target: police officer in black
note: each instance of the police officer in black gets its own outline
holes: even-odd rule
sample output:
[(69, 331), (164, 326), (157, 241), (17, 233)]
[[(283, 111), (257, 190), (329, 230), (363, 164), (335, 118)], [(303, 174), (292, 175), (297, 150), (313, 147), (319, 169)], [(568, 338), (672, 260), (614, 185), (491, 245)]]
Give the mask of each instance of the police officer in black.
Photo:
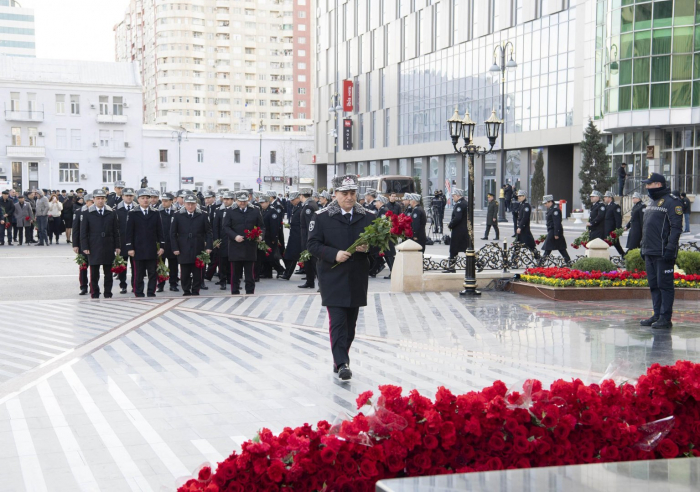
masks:
[(520, 202), (518, 202), (517, 194), (513, 198), (510, 204), (510, 209), (512, 216), (513, 220), (513, 224), (514, 234), (511, 236), (515, 238), (517, 235), (517, 229), (518, 217), (520, 206)]
[(376, 217), (375, 213), (366, 209), (357, 203), (358, 180), (354, 174), (333, 178), (333, 185), (336, 192), (336, 201), (315, 214), (315, 220), (309, 224), (309, 252), (318, 259), (317, 268), (321, 292), (322, 305), (327, 307), (329, 317), (331, 346), (334, 362), (333, 369), (341, 380), (351, 380), (349, 352), (355, 336), (356, 325), (360, 307), (367, 305), (368, 278), (369, 266), (368, 247), (363, 244), (353, 253), (346, 252), (349, 247), (371, 223)]
[(632, 196), (633, 206), (629, 221), (624, 228), (629, 231), (626, 246), (628, 250), (636, 249), (640, 247), (642, 238), (644, 210), (646, 209), (646, 205), (643, 203), (641, 194), (635, 191)]
[(562, 223), (562, 215), (559, 206), (555, 203), (552, 195), (547, 195), (543, 197), (543, 204), (547, 206), (546, 220), (547, 236), (542, 247), (544, 254), (539, 262), (542, 263), (550, 255), (553, 250), (557, 250), (568, 264), (572, 263), (567, 250), (567, 246)]
[(411, 194), (410, 198), (412, 223), (413, 235), (413, 240), (422, 246), (422, 252), (425, 252), (427, 237), (425, 229), (427, 222), (427, 216), (421, 204), (422, 198), (420, 194)]
[(150, 205), (151, 191), (147, 189), (141, 189), (137, 192), (139, 205), (127, 214), (126, 241), (126, 250), (129, 256), (134, 259), (134, 291), (136, 297), (144, 297), (144, 277), (148, 275), (147, 297), (156, 297), (157, 277), (156, 272), (158, 259), (164, 252), (164, 240), (160, 214), (156, 211), (151, 209)]
[(193, 195), (188, 195), (183, 199), (184, 205), (173, 217), (170, 232), (170, 241), (174, 255), (178, 257), (183, 292), (183, 296), (199, 296), (203, 277), (203, 269), (196, 268), (196, 258), (204, 251), (211, 254), (212, 248), (212, 234), (211, 225), (207, 217), (197, 206), (197, 198)]
[(271, 190), (267, 193), (270, 198), (270, 208), (274, 209), (279, 225), (277, 235), (280, 255), (284, 255), (285, 248), (284, 231), (284, 216), (286, 212), (286, 202), (282, 198), (278, 197), (276, 192)]
[[(622, 218), (621, 207), (615, 203), (613, 194), (611, 191), (607, 191), (604, 196), (604, 200), (606, 208), (605, 213), (605, 229), (606, 233), (605, 238), (609, 237), (612, 232), (622, 227)], [(620, 238), (615, 238), (613, 245), (621, 257), (626, 255), (620, 245)]]
[[(120, 247), (122, 251), (127, 252), (126, 242), (127, 224), (127, 217), (129, 212), (138, 206), (134, 202), (135, 191), (131, 188), (124, 188), (121, 193), (120, 201), (115, 209), (119, 219), (121, 245)], [(127, 294), (127, 271), (123, 271), (118, 276), (120, 287), (120, 294)], [(128, 262), (131, 269), (131, 277), (132, 293), (134, 290), (135, 281), (134, 268), (134, 261), (133, 257), (128, 257)]]
[(605, 225), (606, 205), (599, 200), (603, 197), (601, 191), (593, 190), (590, 195), (592, 204), (588, 223), (587, 224), (589, 232), (589, 241), (595, 239), (600, 239), (605, 240), (607, 236), (605, 229)]
[(220, 246), (216, 248), (219, 262), (219, 280), (220, 290), (226, 290), (227, 282), (231, 273), (231, 266), (229, 260), (229, 255), (228, 251), (229, 239), (223, 230), (223, 222), (227, 215), (231, 213), (234, 209), (234, 202), (235, 192), (227, 191), (222, 194), (222, 203), (215, 212), (213, 224), (212, 228), (214, 241), (220, 241)]
[(640, 253), (646, 264), (647, 278), (651, 293), (653, 306), (653, 315), (649, 318), (641, 321), (640, 325), (660, 329), (667, 329), (672, 327), (672, 320), (674, 296), (674, 264), (678, 253), (679, 241), (682, 231), (683, 208), (680, 199), (671, 193), (667, 187), (665, 177), (658, 173), (651, 173), (647, 179), (642, 181), (646, 186), (651, 202), (644, 212), (643, 231)]
[(106, 192), (101, 189), (97, 189), (93, 192), (94, 204), (88, 208), (82, 217), (80, 231), (80, 247), (88, 259), (90, 271), (90, 290), (92, 298), (99, 298), (100, 294), (99, 281), (101, 268), (104, 273), (104, 298), (111, 298), (113, 281), (111, 268), (116, 254), (120, 254), (121, 248), (118, 217), (111, 207), (106, 205)]
[(115, 210), (118, 205), (123, 199), (123, 190), (126, 185), (124, 181), (116, 181), (114, 184), (114, 192), (109, 193), (107, 196), (107, 205)]
[(455, 188), (452, 192), (453, 207), (451, 219), (448, 226), (451, 232), (449, 251), (449, 267), (442, 272), (447, 273), (456, 273), (455, 265), (458, 255), (462, 252), (466, 252), (469, 238), (469, 234), (467, 213), (467, 203), (464, 197), (464, 191), (460, 189)]
[(527, 195), (523, 190), (519, 190), (517, 195), (520, 203), (520, 207), (518, 213), (518, 226), (516, 230), (516, 241), (523, 243), (526, 247), (532, 251), (535, 258), (539, 259), (539, 253), (536, 249), (536, 244), (530, 228), (530, 223), (532, 210), (532, 206), (527, 201)]
[(294, 271), (294, 269), (302, 251), (301, 246), (301, 212), (300, 197), (298, 192), (289, 192), (289, 202), (293, 208), (290, 218), (290, 231), (284, 256), (284, 260), (286, 268), (284, 274), (281, 278), (284, 280), (289, 280)]
[[(300, 218), (301, 222), (300, 233), (301, 231), (301, 250), (308, 250), (308, 233), (309, 225), (316, 212), (319, 208), (315, 200), (312, 198), (313, 190), (309, 188), (304, 188), (300, 190), (300, 196), (302, 203)], [(315, 289), (315, 284), (316, 270), (315, 266), (316, 260), (312, 256), (312, 259), (304, 264), (304, 269), (306, 273), (306, 278), (304, 283), (297, 287)]]
[[(164, 251), (163, 256), (163, 261), (167, 264), (169, 271), (169, 290), (173, 292), (179, 292), (178, 283), (179, 279), (178, 274), (178, 258), (173, 254), (172, 245), (170, 241), (170, 232), (173, 218), (177, 211), (173, 204), (175, 198), (172, 193), (164, 192), (161, 198), (161, 204), (158, 209), (161, 219), (161, 223), (165, 242), (163, 246)], [(165, 283), (163, 282), (158, 284), (157, 292), (163, 292)]]
[(430, 202), (430, 207), (434, 217), (436, 226), (435, 228), (436, 230), (431, 232), (442, 234), (443, 230), (442, 221), (443, 223), (443, 202), (440, 190), (436, 190)]
[(257, 243), (247, 239), (245, 231), (251, 231), (256, 227), (263, 229), (263, 222), (259, 209), (248, 205), (249, 195), (245, 192), (237, 192), (236, 196), (237, 208), (234, 209), (223, 218), (223, 233), (228, 236), (228, 257), (231, 264), (231, 294), (236, 295), (240, 294), (239, 286), (240, 280), (245, 272), (245, 286), (246, 294), (253, 295), (255, 290), (255, 279), (253, 275), (254, 266), (257, 259)]
[[(87, 211), (89, 207), (93, 205), (93, 198), (91, 194), (87, 194), (82, 199), (85, 204), (80, 207), (76, 204), (73, 209), (73, 220), (71, 232), (72, 236), (73, 251), (77, 254), (82, 254), (82, 250), (80, 246), (81, 221), (83, 216)], [(86, 295), (88, 291), (88, 269), (83, 270), (79, 270), (79, 277), (80, 291), (79, 295)]]

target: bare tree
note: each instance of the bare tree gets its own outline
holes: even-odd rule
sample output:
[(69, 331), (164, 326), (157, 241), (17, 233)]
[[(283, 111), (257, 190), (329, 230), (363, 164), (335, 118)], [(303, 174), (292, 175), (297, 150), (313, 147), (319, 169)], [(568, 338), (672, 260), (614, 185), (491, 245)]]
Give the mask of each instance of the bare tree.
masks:
[[(275, 163), (268, 162), (267, 169), (270, 176), (282, 176), (286, 186), (287, 178), (293, 178), (292, 182), (298, 186), (300, 178), (313, 177), (313, 170), (308, 166), (302, 165), (303, 153), (310, 152), (310, 148), (305, 148), (312, 144), (305, 142), (297, 142), (290, 140), (288, 141), (282, 141), (277, 148)], [(269, 186), (272, 187), (272, 182)]]

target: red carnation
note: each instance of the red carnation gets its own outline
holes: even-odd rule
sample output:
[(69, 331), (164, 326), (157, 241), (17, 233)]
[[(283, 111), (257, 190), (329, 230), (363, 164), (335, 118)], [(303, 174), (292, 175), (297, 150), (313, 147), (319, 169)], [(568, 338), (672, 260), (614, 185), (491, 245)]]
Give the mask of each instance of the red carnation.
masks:
[(361, 393), (356, 400), (357, 406), (358, 409), (367, 404), (371, 404), (370, 398), (374, 395), (372, 391), (366, 391), (362, 393)]
[(208, 482), (211, 478), (212, 472), (211, 467), (207, 466), (203, 466), (200, 470), (198, 474), (198, 480), (202, 482)]
[(284, 476), (285, 469), (286, 469), (285, 465), (281, 461), (275, 460), (270, 465), (267, 470), (267, 476), (273, 481), (277, 483), (281, 482)]

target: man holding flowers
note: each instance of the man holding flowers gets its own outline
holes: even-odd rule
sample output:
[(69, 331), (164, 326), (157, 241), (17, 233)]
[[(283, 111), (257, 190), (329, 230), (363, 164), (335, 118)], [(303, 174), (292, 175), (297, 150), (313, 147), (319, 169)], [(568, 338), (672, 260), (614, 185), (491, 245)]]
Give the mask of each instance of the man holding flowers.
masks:
[(253, 206), (249, 206), (249, 195), (245, 192), (238, 192), (236, 196), (237, 208), (232, 210), (223, 217), (223, 232), (228, 238), (228, 256), (231, 263), (231, 294), (236, 295), (240, 294), (239, 287), (241, 277), (245, 271), (245, 284), (246, 294), (254, 294), (255, 286), (255, 280), (253, 276), (253, 272), (258, 250), (256, 242), (263, 240), (262, 232), (263, 220), (259, 210)]

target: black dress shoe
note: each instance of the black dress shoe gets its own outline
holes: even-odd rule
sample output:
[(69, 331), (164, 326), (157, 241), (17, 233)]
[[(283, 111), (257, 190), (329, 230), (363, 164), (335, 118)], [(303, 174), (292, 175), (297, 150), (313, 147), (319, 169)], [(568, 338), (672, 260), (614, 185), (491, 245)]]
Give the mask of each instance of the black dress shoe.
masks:
[(203, 285), (199, 288), (202, 290), (208, 290), (208, 287), (205, 285)]
[(382, 278), (389, 280), (391, 279), (391, 274), (390, 273), (389, 275)]
[(652, 316), (652, 317), (640, 321), (640, 325), (643, 326), (651, 326), (659, 320), (659, 317), (657, 316)]
[(110, 299), (114, 296), (111, 293), (109, 294), (105, 294), (104, 297), (106, 299)]
[(81, 295), (86, 295), (88, 293), (87, 289), (81, 289), (80, 293), (79, 294), (79, 295), (83, 296)]
[(342, 364), (338, 369), (338, 378), (344, 381), (350, 380), (352, 377), (352, 373), (350, 369), (347, 364)]
[(498, 241), (501, 239), (498, 237), (497, 237), (493, 240)]
[(333, 371), (336, 375), (338, 373), (338, 369), (335, 365), (334, 363), (333, 367)]
[(488, 240), (488, 237), (481, 237), (483, 238), (479, 238), (482, 240)]
[(220, 286), (220, 290), (227, 290), (227, 288), (226, 283), (221, 283)]
[(183, 294), (183, 296), (190, 296), (193, 295), (189, 292), (185, 291)]
[(298, 288), (305, 289), (307, 288), (311, 289), (315, 288), (315, 285), (310, 285), (306, 283), (305, 284), (299, 285)]
[(175, 292), (179, 292), (179, 288), (176, 286), (171, 286), (169, 289), (170, 291)]
[(296, 275), (301, 275), (306, 273), (305, 270), (301, 269), (296, 271), (293, 273)]
[(290, 277), (289, 277), (282, 275), (284, 276), (278, 277), (280, 280), (284, 280), (286, 281), (290, 280)]
[(127, 293), (127, 289), (125, 288), (123, 288), (120, 290), (120, 294), (125, 294)]
[(39, 243), (34, 246), (44, 246), (44, 244), (40, 243)]
[(146, 296), (143, 294), (136, 294), (135, 297), (139, 298), (143, 298)]
[(160, 286), (157, 288), (157, 292), (164, 292), (164, 286)]
[(240, 291), (234, 291), (230, 294), (233, 295), (240, 295)]
[(514, 238), (518, 235), (516, 234), (515, 234), (510, 237)]
[(151, 297), (155, 298), (156, 296), (156, 294), (147, 294), (147, 297)]
[(660, 318), (650, 326), (654, 329), (669, 329), (673, 327), (673, 325), (671, 321), (664, 318)]
[(246, 295), (253, 295), (255, 294), (254, 291), (250, 291), (252, 292), (246, 292)]

